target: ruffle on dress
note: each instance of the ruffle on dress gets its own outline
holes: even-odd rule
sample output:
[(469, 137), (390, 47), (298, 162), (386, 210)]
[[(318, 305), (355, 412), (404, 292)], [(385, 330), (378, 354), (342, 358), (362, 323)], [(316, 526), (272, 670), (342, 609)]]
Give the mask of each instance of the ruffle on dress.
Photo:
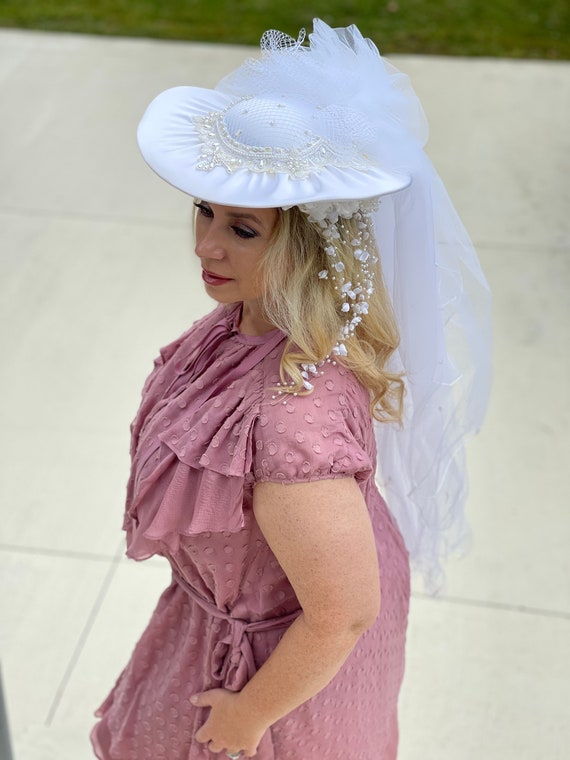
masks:
[[(223, 395), (209, 401), (170, 425), (168, 430), (158, 435), (163, 460), (141, 484), (138, 495), (128, 513), (131, 520), (136, 512), (138, 523), (138, 534), (143, 533), (146, 549), (156, 550), (156, 541), (166, 544), (170, 553), (178, 550), (180, 535), (188, 536), (204, 532), (240, 531), (244, 526), (243, 510), (245, 475), (251, 470), (251, 431), (258, 404), (257, 400), (249, 408), (244, 402), (244, 394), (252, 395), (252, 389), (261, 391), (262, 374), (258, 371), (255, 380), (250, 373), (247, 382), (248, 389), (232, 387)], [(133, 540), (128, 547), (130, 557), (141, 545), (140, 536), (131, 532)]]
[(292, 483), (351, 476), (364, 482), (376, 469), (367, 452), (374, 451), (368, 406), (369, 395), (343, 366), (325, 364), (322, 376), (315, 378), (314, 391), (306, 396), (279, 395), (275, 392), (284, 337), (278, 330), (262, 336), (245, 336), (237, 333), (235, 311), (220, 307), (171, 345), (163, 349), (144, 388), (142, 405), (132, 427), (132, 470), (128, 490), (124, 527), (127, 532), (127, 555), (140, 560), (157, 553), (177, 554), (181, 538), (203, 533), (238, 532), (244, 527), (244, 503), (255, 482), (266, 481)]
[(243, 498), (245, 474), (251, 469), (251, 427), (263, 393), (264, 375), (258, 365), (271, 353), (277, 360), (284, 337), (277, 329), (262, 336), (243, 336), (237, 330), (239, 307), (220, 306), (197, 323), (178, 340), (161, 350), (153, 371), (145, 383), (140, 409), (131, 427), (132, 468), (128, 486), (124, 528), (127, 532), (127, 555), (136, 559), (144, 559), (156, 553), (177, 552), (181, 537), (211, 531), (239, 531), (243, 526)]

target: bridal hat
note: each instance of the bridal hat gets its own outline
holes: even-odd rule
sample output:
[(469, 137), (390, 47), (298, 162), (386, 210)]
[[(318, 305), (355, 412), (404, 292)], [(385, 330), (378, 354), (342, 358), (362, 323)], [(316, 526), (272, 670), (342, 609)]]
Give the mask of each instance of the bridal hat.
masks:
[(385, 112), (378, 101), (373, 109), (366, 102), (370, 73), (366, 71), (370, 59), (380, 59), (354, 26), (339, 33), (317, 19), (311, 36), (311, 46), (303, 46), (304, 32), (295, 40), (277, 31), (265, 32), (261, 42), (261, 58), (248, 60), (213, 89), (185, 86), (176, 87), (159, 94), (150, 104), (138, 128), (138, 142), (145, 160), (160, 177), (187, 194), (221, 204), (251, 207), (281, 207), (326, 201), (359, 200), (396, 192), (410, 184), (410, 175), (397, 165), (397, 155), (391, 155), (390, 143), (399, 139), (396, 113)]

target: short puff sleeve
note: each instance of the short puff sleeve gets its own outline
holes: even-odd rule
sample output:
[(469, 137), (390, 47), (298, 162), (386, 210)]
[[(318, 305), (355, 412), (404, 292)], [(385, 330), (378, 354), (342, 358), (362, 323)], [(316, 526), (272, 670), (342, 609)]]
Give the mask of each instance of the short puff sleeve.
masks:
[(256, 482), (268, 481), (286, 484), (352, 476), (361, 481), (367, 479), (374, 472), (375, 452), (371, 450), (373, 441), (368, 392), (357, 383), (349, 372), (329, 365), (325, 376), (315, 379), (315, 388), (309, 395), (270, 394), (262, 405), (252, 431), (253, 476)]

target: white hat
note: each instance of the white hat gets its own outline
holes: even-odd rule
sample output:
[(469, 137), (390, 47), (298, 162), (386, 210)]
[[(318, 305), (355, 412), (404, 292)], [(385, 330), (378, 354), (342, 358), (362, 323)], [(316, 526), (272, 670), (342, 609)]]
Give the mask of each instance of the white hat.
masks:
[[(354, 124), (354, 114), (348, 114), (343, 124), (342, 113), (319, 110), (315, 103), (293, 102), (288, 98), (264, 98), (248, 93), (237, 99), (215, 90), (181, 86), (167, 90), (154, 99), (145, 113), (138, 130), (139, 145), (145, 160), (158, 175), (177, 188), (191, 195), (221, 204), (248, 207), (288, 207), (305, 203), (341, 199), (363, 199), (387, 194), (407, 187), (410, 177), (387, 172), (369, 158), (353, 138), (348, 144), (344, 139), (360, 134), (350, 129)], [(326, 133), (335, 132), (336, 143)]]
[(395, 192), (409, 185), (411, 176), (393, 166), (375, 149), (382, 140), (382, 120), (374, 122), (369, 114), (354, 101), (354, 65), (366, 66), (363, 54), (347, 44), (322, 22), (315, 20), (315, 29), (334, 34), (337, 48), (353, 65), (344, 68), (344, 89), (340, 81), (331, 82), (330, 49), (306, 47), (282, 33), (268, 32), (262, 37), (262, 59), (247, 61), (212, 90), (187, 86), (175, 87), (160, 94), (150, 104), (139, 125), (138, 142), (145, 160), (158, 175), (177, 188), (195, 197), (222, 204), (249, 207), (282, 207), (326, 201), (367, 199)]

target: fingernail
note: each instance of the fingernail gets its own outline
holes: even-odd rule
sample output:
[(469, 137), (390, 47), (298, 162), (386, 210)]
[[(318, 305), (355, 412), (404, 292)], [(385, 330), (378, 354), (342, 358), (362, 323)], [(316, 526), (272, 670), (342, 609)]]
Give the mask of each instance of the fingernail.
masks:
[(190, 697), (190, 701), (192, 704), (196, 704), (198, 700), (198, 697), (195, 695), (194, 695)]

